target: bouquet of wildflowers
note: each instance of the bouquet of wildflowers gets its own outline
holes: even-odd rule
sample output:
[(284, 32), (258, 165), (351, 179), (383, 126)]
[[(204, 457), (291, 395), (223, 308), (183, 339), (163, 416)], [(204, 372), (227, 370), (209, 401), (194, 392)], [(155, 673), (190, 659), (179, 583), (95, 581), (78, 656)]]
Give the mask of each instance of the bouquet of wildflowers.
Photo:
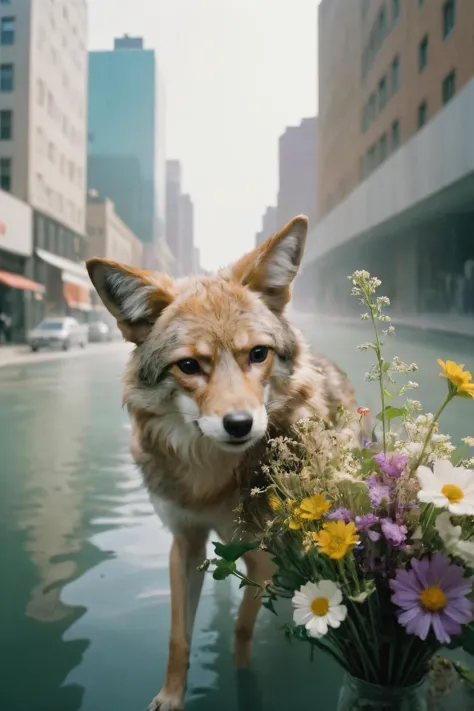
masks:
[(314, 418), (297, 423), (292, 437), (280, 437), (271, 442), (269, 459), (263, 467), (268, 487), (251, 490), (251, 523), (259, 532), (254, 544), (236, 541), (230, 547), (215, 543), (217, 558), (212, 561), (216, 580), (235, 575), (243, 585), (257, 585), (238, 570), (236, 559), (253, 545), (268, 550), (274, 557), (278, 572), (255, 594), (263, 594), (265, 606), (271, 609), (277, 597), (292, 598), (293, 625), (286, 627), (286, 633), (331, 655), (352, 677), (378, 686), (403, 688), (418, 685), (425, 677), (433, 657), (444, 645), (461, 646), (474, 652), (473, 594), (474, 554), (474, 459), (466, 457), (474, 439), (466, 438), (464, 448), (456, 449), (449, 437), (438, 432), (438, 419), (445, 408), (459, 397), (474, 398), (474, 385), (471, 374), (452, 361), (438, 362), (446, 383), (446, 396), (436, 414), (422, 414), (421, 403), (405, 396), (418, 385), (410, 380), (398, 386), (395, 376), (414, 373), (416, 365), (403, 363), (398, 357), (388, 362), (382, 355), (383, 340), (395, 331), (383, 310), (389, 299), (375, 295), (380, 282), (363, 270), (352, 274), (353, 292), (366, 311), (361, 319), (373, 322), (374, 340), (360, 347), (375, 354), (375, 362), (365, 378), (378, 384), (382, 406), (370, 440), (354, 437), (355, 425), (368, 422), (368, 409), (360, 407), (356, 413), (340, 412), (338, 424), (332, 425)]

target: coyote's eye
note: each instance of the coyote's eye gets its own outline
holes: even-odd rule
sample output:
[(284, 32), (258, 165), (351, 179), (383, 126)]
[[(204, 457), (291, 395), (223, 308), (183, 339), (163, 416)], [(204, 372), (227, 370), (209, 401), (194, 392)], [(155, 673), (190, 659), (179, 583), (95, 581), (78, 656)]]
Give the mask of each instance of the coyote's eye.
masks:
[(249, 352), (249, 363), (261, 363), (265, 361), (268, 355), (269, 349), (267, 346), (256, 346)]
[(182, 372), (188, 375), (195, 375), (200, 374), (203, 372), (197, 360), (189, 358), (190, 359), (183, 359), (177, 362), (176, 364)]

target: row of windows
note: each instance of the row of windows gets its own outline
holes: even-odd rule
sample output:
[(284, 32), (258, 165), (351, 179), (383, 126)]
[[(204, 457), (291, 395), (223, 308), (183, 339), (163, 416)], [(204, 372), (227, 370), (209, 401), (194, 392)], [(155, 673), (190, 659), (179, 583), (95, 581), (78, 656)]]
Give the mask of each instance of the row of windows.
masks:
[[(380, 137), (367, 151), (361, 160), (361, 178), (364, 179), (374, 171), (388, 157), (389, 147), (389, 139), (388, 135), (385, 131)], [(445, 78), (442, 83), (442, 99), (444, 105), (451, 100), (455, 93), (456, 78), (454, 69)], [(391, 152), (396, 151), (400, 145), (400, 122), (397, 120), (392, 123), (390, 134), (390, 144)], [(428, 120), (428, 105), (426, 99), (418, 106), (418, 128), (422, 128)]]
[(39, 156), (47, 158), (53, 165), (58, 166), (61, 175), (67, 176), (71, 182), (81, 188), (84, 188), (83, 181), (83, 171), (81, 167), (76, 165), (74, 162), (58, 151), (57, 146), (45, 136), (41, 128), (38, 128), (36, 132), (36, 143)]
[[(79, 73), (83, 71), (86, 59), (86, 51), (82, 42), (81, 43), (77, 37), (76, 46), (71, 42), (71, 34), (68, 32), (60, 37), (55, 28), (52, 31), (40, 25), (38, 31), (36, 45), (38, 50), (45, 55), (53, 66), (64, 64), (70, 59)], [(57, 47), (54, 47), (52, 43), (52, 36), (57, 40)]]
[(84, 138), (82, 132), (76, 129), (70, 122), (66, 114), (62, 114), (61, 110), (57, 104), (51, 91), (47, 89), (44, 82), (38, 78), (37, 87), (37, 102), (39, 106), (43, 106), (47, 109), (49, 117), (58, 123), (60, 129), (65, 137), (71, 141), (72, 145), (79, 146), (83, 145)]
[(370, 32), (368, 42), (363, 53), (362, 62), (362, 75), (364, 79), (373, 64), (376, 56), (382, 46), (385, 39), (388, 35), (391, 28), (397, 24), (400, 16), (400, 0), (391, 0), (387, 5), (384, 3), (379, 12)]
[(385, 161), (388, 155), (390, 149), (392, 153), (397, 150), (400, 144), (400, 122), (397, 120), (392, 123), (390, 135), (390, 144), (388, 135), (385, 131), (376, 142), (367, 150), (366, 154), (362, 157), (360, 170), (362, 179), (368, 177), (379, 165)]
[(388, 101), (389, 97), (394, 95), (400, 87), (400, 61), (397, 55), (393, 60), (389, 72), (383, 75), (378, 83), (377, 92), (372, 92), (363, 110), (362, 121), (362, 131), (365, 132), (375, 120), (380, 112), (384, 109)]
[(67, 228), (40, 214), (35, 213), (34, 220), (35, 243), (37, 247), (41, 248), (74, 261), (79, 261), (86, 258), (87, 241)]
[(52, 189), (46, 182), (41, 173), (36, 173), (36, 182), (37, 194), (44, 206), (49, 208), (55, 213), (64, 216), (65, 219), (75, 224), (81, 229), (83, 225), (84, 213), (82, 209), (78, 207), (72, 200), (67, 199), (60, 193)]
[[(389, 13), (388, 7), (384, 3), (370, 32), (368, 43), (363, 53), (362, 62), (362, 76), (365, 77), (372, 66), (376, 56), (389, 32), (389, 23), (388, 19)], [(455, 25), (456, 11), (456, 0), (445, 0), (442, 7), (442, 33), (443, 39), (447, 39), (453, 31)], [(420, 71), (426, 66), (428, 45), (428, 40), (426, 36), (420, 44), (419, 51), (419, 61)], [(392, 27), (397, 23), (400, 15), (400, 0), (391, 0), (391, 15)], [(418, 0), (418, 5), (422, 6), (425, 0)], [(423, 53), (425, 54), (425, 59), (421, 58)]]

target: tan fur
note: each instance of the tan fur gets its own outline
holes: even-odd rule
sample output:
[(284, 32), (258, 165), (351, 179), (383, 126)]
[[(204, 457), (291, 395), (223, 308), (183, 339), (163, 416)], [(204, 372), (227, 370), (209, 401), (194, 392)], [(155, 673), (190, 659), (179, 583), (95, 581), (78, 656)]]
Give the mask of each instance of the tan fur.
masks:
[[(88, 261), (89, 274), (106, 306), (117, 318), (125, 336), (137, 344), (124, 375), (124, 398), (132, 423), (132, 453), (141, 470), (157, 513), (175, 536), (170, 557), (171, 621), (169, 661), (164, 687), (149, 708), (180, 709), (183, 703), (192, 628), (202, 580), (195, 569), (204, 557), (204, 547), (210, 530), (215, 530), (224, 541), (231, 541), (235, 530), (235, 512), (241, 490), (255, 477), (266, 450), (265, 437), (287, 431), (294, 422), (314, 414), (332, 421), (340, 403), (349, 408), (355, 407), (353, 392), (344, 375), (324, 357), (314, 358), (299, 332), (290, 325), (284, 314), (290, 287), (302, 257), (307, 228), (307, 218), (295, 218), (282, 231), (228, 269), (210, 277), (192, 277), (175, 281), (98, 259)], [(237, 618), (234, 657), (238, 666), (250, 663), (252, 635), (260, 603), (250, 589), (245, 592)], [(222, 426), (224, 414), (244, 410), (255, 414), (249, 441), (235, 447)], [(271, 578), (272, 568), (266, 553), (252, 552), (245, 559), (249, 576), (261, 582)], [(197, 361), (202, 371), (197, 375), (184, 373), (176, 363), (189, 357)], [(261, 363), (250, 362), (249, 353), (256, 346), (269, 346), (268, 357)]]

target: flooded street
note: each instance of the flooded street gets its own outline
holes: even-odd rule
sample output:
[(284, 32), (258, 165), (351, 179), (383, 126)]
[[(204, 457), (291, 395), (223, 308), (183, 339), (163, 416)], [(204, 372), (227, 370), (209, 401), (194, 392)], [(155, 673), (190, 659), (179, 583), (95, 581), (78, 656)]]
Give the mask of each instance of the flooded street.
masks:
[[(121, 344), (102, 353), (98, 349), (74, 358), (0, 368), (0, 446), (2, 466), (0, 503), (2, 584), (0, 593), (2, 678), (0, 686), (0, 708), (11, 711), (142, 711), (162, 684), (166, 662), (169, 621), (169, 591), (167, 567), (169, 536), (155, 516), (128, 451), (129, 427), (126, 412), (122, 410), (120, 380), (128, 350)], [(186, 709), (190, 711), (284, 711), (295, 708), (296, 697), (299, 711), (333, 711), (336, 707), (342, 674), (332, 661), (317, 655), (311, 666), (306, 646), (286, 643), (279, 627), (291, 617), (288, 607), (282, 607), (279, 621), (264, 610), (259, 619), (253, 670), (236, 674), (231, 659), (233, 616), (240, 594), (231, 583), (215, 583), (207, 578), (196, 624)], [(443, 398), (445, 384), (439, 380), (436, 358), (450, 358), (474, 368), (473, 342), (401, 329), (390, 348), (400, 356), (421, 366), (417, 396), (431, 412)], [(369, 339), (368, 326), (317, 322), (305, 315), (299, 321), (314, 345), (336, 360), (356, 383), (361, 404), (377, 407), (377, 388), (362, 381), (371, 362), (370, 355), (357, 352), (355, 344)], [(474, 433), (472, 402), (455, 401), (442, 421), (441, 430), (452, 434), (454, 440)], [(457, 710), (468, 709), (468, 702), (456, 699)]]

